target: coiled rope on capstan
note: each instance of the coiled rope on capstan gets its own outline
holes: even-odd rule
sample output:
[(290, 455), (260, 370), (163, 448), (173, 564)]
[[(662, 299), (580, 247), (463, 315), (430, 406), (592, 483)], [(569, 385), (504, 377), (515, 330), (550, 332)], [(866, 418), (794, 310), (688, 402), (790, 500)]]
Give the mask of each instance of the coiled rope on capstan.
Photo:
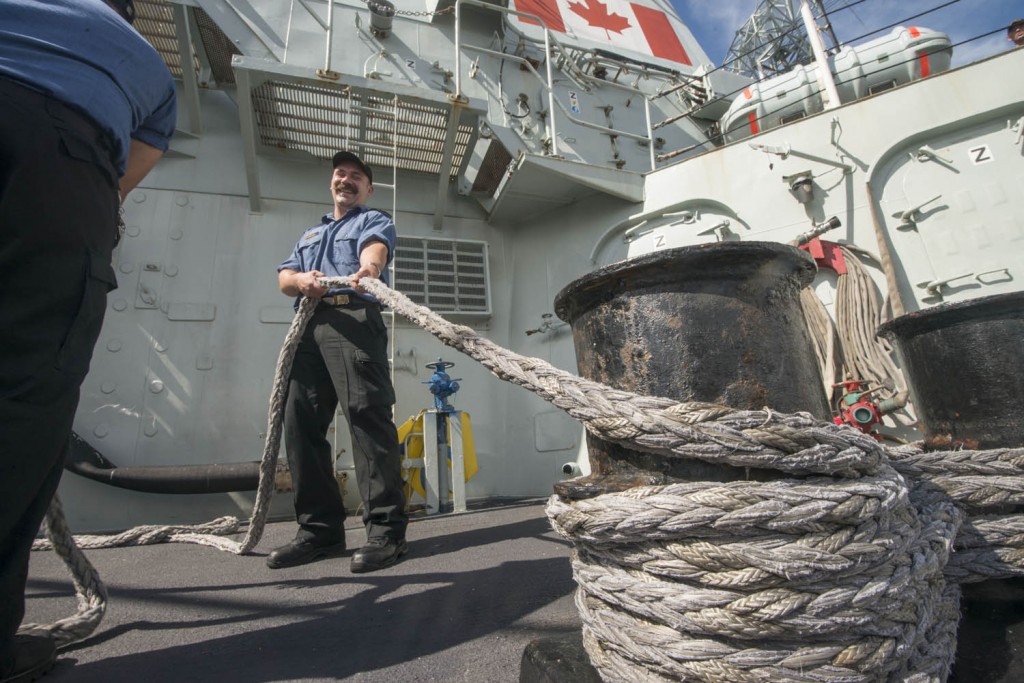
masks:
[[(374, 279), (360, 283), (384, 304), (488, 368), (495, 376), (530, 390), (582, 422), (596, 437), (669, 458), (694, 458), (710, 463), (773, 469), (804, 480), (682, 484), (642, 488), (570, 503), (553, 496), (547, 510), (556, 531), (574, 542), (573, 566), (587, 652), (605, 680), (824, 681), (939, 681), (947, 675), (954, 649), (960, 582), (1022, 574), (1021, 535), (995, 519), (966, 520), (943, 487), (954, 489), (957, 476), (924, 476), (939, 467), (932, 455), (910, 448), (887, 451), (867, 435), (802, 414), (741, 410), (713, 404), (675, 401), (615, 390), (502, 348), (466, 327), (452, 324)], [(258, 544), (265, 525), (280, 442), (283, 406), (295, 348), (318, 301), (304, 298), (279, 354), (268, 412), (268, 428), (256, 500), (245, 538), (240, 543), (190, 527), (146, 527), (134, 540), (193, 542), (245, 554)], [(988, 478), (988, 484), (1018, 497), (1024, 486), (1021, 449), (989, 459), (990, 464), (963, 476)], [(106, 598), (99, 583), (85, 610), (92, 621), (76, 630), (75, 640), (86, 637), (98, 624)], [(70, 542), (58, 505), (46, 528), (56, 547)], [(977, 571), (954, 560), (959, 554), (988, 557), (990, 562)], [(223, 518), (213, 533), (236, 533), (230, 518)], [(350, 278), (323, 278), (320, 283), (331, 287), (350, 285)], [(70, 619), (61, 627), (38, 627), (55, 634), (71, 631)]]
[[(848, 481), (818, 478), (767, 482), (685, 483), (639, 488), (570, 503), (554, 496), (548, 504), (548, 515), (556, 532), (574, 542), (572, 565), (579, 588), (576, 601), (582, 615), (585, 648), (605, 680), (788, 681), (856, 681), (905, 680), (908, 672), (948, 671), (955, 649), (957, 584), (947, 585), (943, 573), (962, 515), (949, 499), (932, 500), (918, 509), (902, 476), (888, 468), (877, 476)], [(944, 632), (948, 642), (934, 642)]]

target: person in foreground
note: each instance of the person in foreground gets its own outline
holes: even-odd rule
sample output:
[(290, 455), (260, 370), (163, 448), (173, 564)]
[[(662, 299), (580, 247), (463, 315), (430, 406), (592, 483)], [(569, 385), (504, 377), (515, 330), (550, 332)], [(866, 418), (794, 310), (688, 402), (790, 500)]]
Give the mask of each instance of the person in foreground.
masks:
[(110, 259), (117, 237), (119, 204), (166, 151), (175, 126), (176, 104), (173, 79), (158, 53), (130, 25), (135, 13), (131, 0), (4, 0), (0, 14), (0, 345), (0, 682), (31, 682), (53, 667), (55, 646), (50, 637), (15, 635), (25, 613), (24, 595), (31, 545), (61, 477), (80, 391), (104, 317), (107, 292), (117, 285)]
[[(296, 308), (302, 296), (321, 298), (297, 347), (289, 384), (284, 417), (285, 445), (294, 488), (294, 505), (299, 529), (293, 541), (270, 552), (266, 563), (273, 569), (304, 564), (345, 551), (344, 510), (327, 434), (340, 400), (350, 429), (357, 485), (361, 496), (367, 543), (352, 555), (351, 572), (374, 571), (394, 564), (407, 550), (405, 535), (407, 523), (397, 432), (390, 411), (395, 399), (387, 358), (387, 334), (378, 300), (358, 286), (363, 277), (388, 281), (387, 265), (393, 258), (396, 236), (394, 223), (388, 213), (365, 206), (374, 189), (372, 171), (357, 155), (343, 151), (334, 155), (330, 187), (335, 209), (318, 225), (305, 231), (287, 260), (277, 268), (281, 293), (296, 297)], [(318, 283), (318, 277), (353, 276), (353, 288), (327, 290)]]

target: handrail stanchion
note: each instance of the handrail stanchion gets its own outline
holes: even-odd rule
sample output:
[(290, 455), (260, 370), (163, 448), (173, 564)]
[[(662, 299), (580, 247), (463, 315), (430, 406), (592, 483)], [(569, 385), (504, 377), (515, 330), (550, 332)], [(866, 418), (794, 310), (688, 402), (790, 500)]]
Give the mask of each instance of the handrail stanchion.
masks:
[(656, 170), (655, 145), (651, 121), (650, 100), (646, 95), (644, 98), (645, 116), (647, 128), (647, 133), (649, 140), (649, 146), (651, 169), (652, 171)]
[(332, 0), (331, 2), (328, 2), (327, 19), (327, 29), (325, 53), (325, 61), (324, 72), (329, 73), (331, 69), (332, 48), (333, 36), (333, 16), (334, 4)]
[(558, 156), (557, 143), (557, 137), (553, 83), (549, 31), (546, 27), (543, 27), (545, 51), (545, 55), (549, 109), (551, 145), (551, 154), (556, 157)]
[(455, 55), (455, 98), (458, 99), (462, 97), (461, 86), (461, 12), (462, 0), (456, 0), (455, 7), (455, 25), (454, 29)]

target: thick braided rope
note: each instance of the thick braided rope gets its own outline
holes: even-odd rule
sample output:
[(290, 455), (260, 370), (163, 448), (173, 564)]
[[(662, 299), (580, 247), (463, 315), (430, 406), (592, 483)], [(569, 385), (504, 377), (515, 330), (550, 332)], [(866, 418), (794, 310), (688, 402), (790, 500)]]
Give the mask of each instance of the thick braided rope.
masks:
[(574, 542), (573, 567), (588, 654), (604, 680), (799, 681), (858, 681), (903, 680), (930, 670), (941, 680), (951, 663), (956, 627), (955, 593), (946, 588), (943, 572), (961, 516), (949, 500), (912, 501), (902, 478), (890, 469), (875, 477), (849, 482), (826, 480), (676, 484), (659, 487), (642, 487), (569, 504), (553, 496), (547, 513), (556, 532)]
[(835, 325), (823, 302), (811, 288), (805, 288), (800, 291), (801, 308), (821, 373), (825, 395), (831, 395), (833, 391), (833, 384), (837, 379), (837, 372), (842, 364), (842, 352), (835, 329)]
[(46, 540), (38, 539), (33, 543), (33, 550), (55, 549), (69, 568), (75, 585), (78, 608), (76, 614), (48, 625), (26, 624), (19, 628), (19, 633), (48, 633), (60, 647), (85, 639), (98, 627), (106, 608), (106, 591), (96, 571), (81, 552), (79, 547), (103, 548), (171, 542), (199, 544), (238, 554), (245, 554), (255, 547), (262, 536), (272, 495), (283, 422), (283, 408), (293, 361), (298, 343), (318, 300), (306, 298), (302, 301), (279, 354), (269, 403), (267, 436), (262, 456), (256, 500), (245, 538), (240, 542), (223, 537), (239, 531), (240, 523), (235, 517), (224, 517), (200, 525), (154, 525), (140, 526), (115, 535), (73, 537), (67, 526), (59, 498), (55, 496), (46, 515)]
[(107, 600), (106, 590), (95, 569), (75, 543), (74, 539), (67, 527), (60, 498), (55, 493), (43, 522), (44, 531), (53, 548), (65, 563), (71, 573), (78, 602), (78, 610), (74, 615), (47, 625), (28, 623), (22, 624), (18, 631), (22, 634), (49, 635), (59, 648), (88, 637), (100, 623), (106, 610)]
[(930, 485), (961, 505), (970, 514), (955, 541), (955, 550), (946, 569), (946, 576), (963, 584), (1018, 576), (1024, 573), (1024, 514), (1005, 512), (1008, 507), (1024, 504), (1024, 448), (985, 450), (924, 451), (918, 444), (888, 449), (887, 453), (894, 467), (907, 477)]
[[(234, 551), (239, 543), (221, 537), (241, 532), (238, 518), (226, 516), (201, 524), (191, 525), (146, 525), (138, 526), (117, 534), (105, 535), (76, 535), (72, 540), (80, 549), (96, 549), (117, 547), (150, 545), (160, 543), (194, 543), (211, 546), (228, 551)], [(55, 547), (50, 538), (35, 539), (32, 550), (50, 550)], [(66, 542), (61, 537), (60, 542)]]
[[(942, 453), (926, 453), (917, 446), (889, 450), (896, 468), (912, 477), (913, 489), (895, 471), (853, 480), (815, 479), (796, 481), (673, 484), (661, 487), (643, 487), (571, 503), (553, 497), (547, 509), (555, 530), (574, 542), (573, 566), (587, 652), (604, 680), (811, 681), (945, 681), (955, 649), (960, 583), (1024, 575), (1024, 515), (976, 516), (959, 525), (962, 514), (953, 499), (996, 507), (1016, 500), (1024, 484), (1021, 449), (952, 453), (950, 470), (967, 478), (965, 487), (944, 473)], [(911, 511), (920, 522), (908, 523)]]
[[(527, 388), (585, 423), (587, 429), (601, 438), (672, 457), (690, 457), (738, 466), (771, 467), (794, 474), (827, 473), (876, 480), (885, 455), (873, 439), (846, 429), (818, 422), (806, 414), (788, 415), (766, 411), (736, 411), (720, 405), (675, 402), (616, 391), (556, 369), (541, 360), (516, 355), (476, 335), (470, 328), (453, 325), (376, 281), (364, 280), (364, 286), (381, 300), (446, 343), (479, 361), (498, 377)], [(205, 527), (146, 527), (125, 533), (134, 542), (195, 542), (243, 554), (256, 546), (262, 534), (280, 442), (281, 412), (295, 347), (317, 302), (306, 298), (301, 306), (280, 354), (270, 404), (267, 436), (256, 503), (246, 538), (240, 543), (209, 535), (236, 532), (232, 517), (216, 521)], [(704, 573), (727, 581), (765, 579), (778, 564), (768, 560), (782, 552), (790, 559), (801, 558), (808, 577), (838, 566), (878, 555), (878, 548), (915, 548), (914, 535), (894, 524), (876, 525), (864, 521), (857, 530), (821, 531), (801, 549), (777, 539), (756, 538), (743, 553), (760, 559), (762, 564)], [(743, 528), (749, 520), (766, 514), (773, 501), (762, 500), (757, 511), (734, 512), (730, 520), (719, 520), (719, 526)], [(806, 503), (790, 516), (797, 518), (815, 509), (825, 524), (830, 516), (820, 511), (833, 503)], [(918, 626), (939, 633), (955, 633), (955, 626), (919, 618)], [(944, 664), (923, 660), (913, 671), (942, 670)], [(649, 559), (646, 566), (670, 573), (679, 567)], [(339, 287), (349, 283), (348, 278), (324, 278), (321, 283)], [(826, 549), (846, 542), (847, 556)], [(730, 546), (718, 554), (726, 558), (740, 558)], [(934, 567), (935, 562), (919, 559), (917, 567)], [(927, 652), (928, 647), (905, 645), (914, 651)], [(846, 513), (859, 504), (847, 502)], [(785, 517), (772, 522), (783, 525)], [(860, 547), (863, 557), (853, 551)]]
[[(843, 245), (840, 249), (845, 258), (847, 274), (837, 279), (836, 302), (836, 328), (841, 343), (844, 371), (874, 387), (881, 387), (890, 381), (895, 387), (876, 396), (880, 398), (890, 398), (906, 389), (906, 382), (901, 371), (892, 360), (892, 349), (889, 343), (875, 334), (876, 327), (884, 321), (882, 314), (882, 298), (877, 286), (867, 270), (862, 259), (869, 259), (877, 263), (879, 259), (865, 251), (849, 245)], [(889, 415), (904, 425), (912, 425), (915, 421), (904, 408)]]
[(969, 509), (986, 508), (1008, 504), (1024, 504), (1024, 491), (1020, 479), (1024, 469), (1024, 448), (981, 450), (926, 451), (916, 444), (888, 449), (888, 455), (894, 467), (907, 476), (928, 481), (941, 489), (952, 498), (966, 505)]
[(247, 553), (257, 545), (262, 536), (271, 499), (273, 494), (274, 478), (282, 431), (284, 406), (294, 358), (298, 344), (319, 300), (310, 298), (303, 298), (287, 334), (278, 358), (268, 411), (268, 430), (263, 454), (261, 460), (260, 474), (256, 500), (246, 536), (234, 551), (239, 554)]
[[(954, 657), (959, 588), (947, 583), (944, 571), (963, 516), (950, 499), (929, 487), (915, 487), (916, 506), (907, 495), (895, 510), (887, 510), (876, 500), (875, 517), (854, 526), (849, 519), (788, 539), (775, 536), (747, 539), (751, 524), (783, 495), (787, 482), (748, 485), (753, 489), (774, 488), (757, 506), (715, 523), (716, 532), (733, 524), (740, 533), (735, 542), (711, 543), (699, 534), (700, 525), (683, 524), (685, 543), (655, 542), (639, 531), (637, 546), (608, 563), (608, 547), (583, 546), (569, 533), (575, 545), (574, 568), (607, 565), (625, 573), (643, 570), (637, 602), (647, 604), (652, 574), (677, 581), (752, 582), (819, 583), (834, 591), (852, 581), (860, 601), (874, 595), (876, 613), (861, 620), (862, 632), (850, 627), (857, 620), (846, 611), (841, 633), (858, 641), (825, 645), (807, 654), (808, 631), (819, 636), (828, 630), (822, 617), (778, 626), (796, 629), (790, 639), (798, 652), (789, 653), (782, 638), (783, 661), (799, 675), (791, 680), (945, 680)], [(751, 465), (752, 452), (775, 450), (756, 464), (792, 474), (819, 472), (862, 479), (868, 487), (873, 474), (882, 492), (906, 486), (902, 477), (875, 457), (878, 447), (870, 438), (836, 444), (853, 430), (831, 430), (805, 415), (801, 429), (768, 411), (733, 412), (719, 405), (675, 403), (618, 392), (558, 370), (541, 361), (515, 355), (478, 336), (468, 328), (454, 326), (373, 281), (368, 288), (377, 297), (448, 344), (478, 360), (500, 378), (528, 388), (581, 421), (598, 437), (669, 457), (680, 456), (735, 465)], [(592, 660), (607, 680), (655, 679), (657, 672), (669, 672), (669, 679), (748, 680), (735, 669), (723, 673), (724, 659), (699, 655), (680, 668), (665, 662), (664, 652), (680, 643), (679, 611), (672, 611), (672, 634), (645, 651), (654, 657), (617, 671), (600, 664), (606, 645), (632, 630), (619, 622), (596, 638), (596, 624), (624, 615), (615, 607), (605, 619), (590, 619), (592, 604), (608, 604), (588, 592), (586, 579), (579, 581), (584, 632)], [(754, 667), (752, 680), (787, 680), (768, 658)], [(818, 460), (793, 462), (794, 455), (804, 459), (821, 444), (833, 447)], [(631, 522), (664, 510), (663, 501), (630, 515)], [(805, 500), (795, 518), (816, 511), (822, 505)], [(623, 653), (636, 653), (637, 643), (626, 643), (615, 653), (621, 668)], [(639, 617), (643, 637), (651, 634), (649, 614)], [(812, 433), (819, 443), (810, 446), (799, 439)], [(1019, 572), (1019, 565), (1005, 564), (1003, 571)], [(828, 491), (838, 482), (830, 480), (819, 487)], [(807, 669), (816, 667), (818, 677), (808, 677)], [(667, 552), (676, 558), (658, 557)]]
[[(589, 432), (602, 439), (671, 458), (693, 458), (712, 463), (746, 467), (770, 468), (793, 474), (841, 474), (858, 477), (876, 471), (884, 455), (880, 446), (870, 436), (817, 420), (805, 413), (787, 415), (768, 410), (742, 411), (718, 405), (644, 396), (617, 390), (563, 371), (540, 359), (518, 355), (476, 334), (470, 327), (454, 325), (376, 280), (364, 280), (367, 291), (445, 343), (480, 362), (499, 378), (526, 388), (583, 423)], [(336, 287), (348, 282), (348, 278), (326, 278), (321, 281)]]

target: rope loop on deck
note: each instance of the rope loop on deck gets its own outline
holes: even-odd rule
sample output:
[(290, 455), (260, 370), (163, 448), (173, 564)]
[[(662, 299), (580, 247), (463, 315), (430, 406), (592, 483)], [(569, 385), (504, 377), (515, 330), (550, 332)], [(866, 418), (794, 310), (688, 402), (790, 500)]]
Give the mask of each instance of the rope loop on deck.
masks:
[[(376, 280), (362, 279), (361, 285), (385, 304), (452, 347), (477, 360), (499, 378), (523, 387), (579, 420), (594, 437), (671, 459), (693, 458), (707, 463), (776, 470), (781, 478), (769, 482), (689, 483), (641, 487), (572, 502), (553, 496), (546, 509), (555, 531), (574, 543), (572, 562), (587, 654), (604, 680), (775, 681), (849, 683), (885, 680), (911, 683), (945, 680), (955, 649), (960, 583), (1024, 574), (1024, 516), (975, 514), (990, 506), (1024, 502), (1024, 449), (930, 454), (915, 446), (886, 449), (868, 435), (802, 414), (738, 410), (725, 406), (636, 395), (611, 388), (504, 349), (464, 326), (451, 323)], [(281, 439), (283, 407), (295, 349), (318, 300), (303, 299), (280, 352), (269, 403), (267, 433), (255, 506), (243, 540), (223, 538), (241, 528), (233, 517), (196, 526), (140, 527), (115, 537), (83, 537), (87, 547), (164, 542), (201, 543), (239, 554), (251, 552), (263, 534)], [(52, 634), (62, 645), (87, 637), (97, 626), (107, 603), (102, 584), (71, 538), (56, 498), (46, 519), (47, 535), (74, 571), (80, 614), (49, 626), (25, 625)], [(350, 286), (350, 278), (321, 278), (321, 285)]]

